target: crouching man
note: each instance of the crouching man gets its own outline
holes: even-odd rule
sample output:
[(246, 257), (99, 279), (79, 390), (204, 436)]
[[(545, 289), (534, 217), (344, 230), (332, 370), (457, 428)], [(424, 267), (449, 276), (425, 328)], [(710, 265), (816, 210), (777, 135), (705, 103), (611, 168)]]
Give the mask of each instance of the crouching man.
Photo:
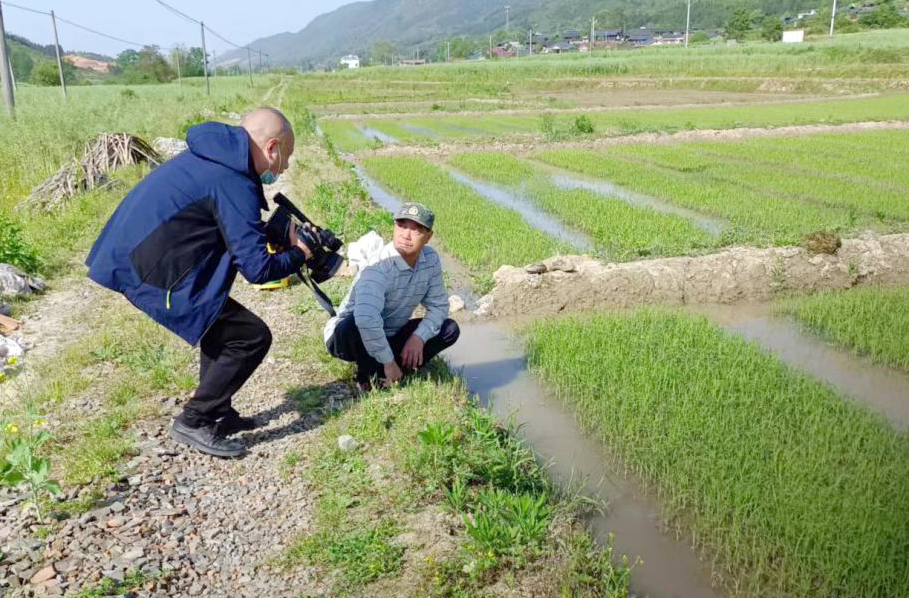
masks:
[[(374, 378), (387, 385), (400, 380), (405, 370), (416, 369), (456, 342), (460, 332), (457, 323), (448, 318), (449, 305), (440, 258), (437, 252), (426, 244), (431, 239), (434, 215), (426, 206), (416, 203), (404, 203), (395, 214), (393, 241), (385, 246), (356, 277), (336, 316), (329, 320), (324, 330), (327, 349), (333, 356), (357, 364), (356, 380), (361, 390), (370, 391)], [(410, 318), (418, 304), (425, 306), (426, 313), (423, 318)]]

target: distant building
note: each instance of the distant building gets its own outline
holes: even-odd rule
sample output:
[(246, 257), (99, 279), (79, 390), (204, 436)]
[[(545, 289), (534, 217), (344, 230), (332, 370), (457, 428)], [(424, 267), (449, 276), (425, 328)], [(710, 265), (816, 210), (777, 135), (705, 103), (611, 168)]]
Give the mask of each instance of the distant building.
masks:
[(340, 63), (342, 67), (347, 68), (360, 68), (360, 61), (357, 55), (348, 55), (341, 58)]
[(569, 42), (557, 42), (546, 45), (543, 49), (543, 53), (561, 53), (575, 51), (578, 49)]
[(408, 59), (406, 60), (401, 60), (400, 64), (403, 66), (418, 66), (427, 64), (425, 59)]

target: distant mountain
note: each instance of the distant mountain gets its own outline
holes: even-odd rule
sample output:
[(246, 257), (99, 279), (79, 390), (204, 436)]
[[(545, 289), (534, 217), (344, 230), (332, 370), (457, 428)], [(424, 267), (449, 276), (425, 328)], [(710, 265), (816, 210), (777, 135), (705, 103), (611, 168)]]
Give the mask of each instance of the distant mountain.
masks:
[[(512, 38), (533, 27), (534, 31), (553, 32), (573, 27), (585, 31), (589, 29), (591, 17), (598, 16), (598, 27), (643, 27), (641, 26), (684, 29), (686, 4), (683, 0), (490, 0), (373, 0), (369, 2), (355, 2), (318, 17), (298, 33), (284, 33), (252, 41), (250, 47), (268, 54), (273, 64), (314, 66), (320, 63), (335, 65), (341, 56), (352, 53), (367, 56), (377, 42), (387, 42), (395, 47), (398, 54), (410, 55), (414, 50), (436, 48), (442, 40), (457, 36), (478, 37), (501, 31), (506, 23), (506, 3)], [(757, 14), (782, 14), (816, 6), (817, 0), (700, 0), (692, 3), (692, 28), (722, 28), (734, 9), (744, 6)], [(218, 64), (247, 60), (246, 50), (236, 50), (218, 57)]]

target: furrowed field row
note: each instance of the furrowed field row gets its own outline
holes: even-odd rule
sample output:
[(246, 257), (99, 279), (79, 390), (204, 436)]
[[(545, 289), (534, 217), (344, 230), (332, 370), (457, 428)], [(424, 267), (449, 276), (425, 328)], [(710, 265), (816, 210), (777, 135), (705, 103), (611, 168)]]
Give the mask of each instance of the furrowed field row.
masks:
[[(776, 168), (798, 174), (820, 175), (858, 184), (883, 189), (886, 193), (901, 189), (904, 194), (909, 192), (909, 171), (900, 168), (901, 162), (896, 147), (883, 144), (873, 150), (860, 144), (846, 145), (833, 144), (829, 135), (812, 135), (807, 138), (808, 143), (795, 143), (807, 140), (792, 138), (775, 139), (773, 143), (753, 143), (756, 139), (743, 140), (739, 142), (699, 142), (686, 145), (704, 156), (706, 160), (742, 161), (751, 164)], [(868, 135), (864, 133), (851, 133), (845, 137), (864, 139)], [(904, 145), (908, 139), (904, 131), (899, 131)]]
[(525, 222), (518, 213), (490, 202), (465, 185), (454, 180), (440, 167), (422, 159), (397, 157), (373, 157), (362, 161), (366, 170), (384, 186), (404, 199), (424, 203), (436, 212), (436, 230), (446, 251), (454, 255), (478, 273), (487, 276), (503, 264), (522, 265), (570, 250), (568, 246)]
[(756, 192), (732, 183), (705, 179), (700, 173), (683, 172), (583, 150), (543, 150), (534, 153), (533, 157), (551, 165), (607, 180), (639, 193), (647, 194), (663, 201), (728, 220), (733, 227), (725, 237), (730, 242), (789, 244), (798, 242), (807, 233), (823, 230), (847, 228), (856, 224), (855, 217), (845, 210), (825, 207), (810, 203)]
[(834, 173), (824, 172), (813, 174), (792, 171), (798, 164), (793, 164), (788, 167), (753, 164), (741, 161), (719, 160), (715, 157), (703, 155), (696, 147), (685, 145), (634, 145), (611, 148), (609, 154), (627, 159), (641, 161), (681, 172), (695, 173), (707, 180), (729, 183), (764, 194), (770, 193), (835, 207), (841, 207), (877, 217), (903, 221), (909, 218), (909, 204), (906, 200), (906, 192), (836, 178)]
[(717, 244), (718, 240), (680, 216), (660, 213), (652, 209), (630, 205), (619, 198), (607, 197), (586, 189), (563, 189), (553, 184), (549, 175), (525, 161), (506, 153), (485, 153), (481, 154), (458, 154), (451, 159), (452, 165), (470, 174), (509, 187), (567, 223), (589, 234), (595, 241), (599, 249), (613, 260), (637, 259), (643, 256), (684, 254)]
[(903, 285), (889, 288), (867, 287), (851, 289), (847, 291), (833, 291), (787, 301), (781, 305), (780, 310), (795, 317), (809, 328), (831, 341), (877, 361), (909, 371), (909, 286)]
[(636, 472), (656, 484), (669, 516), (688, 522), (699, 544), (715, 555), (734, 581), (730, 585), (756, 596), (862, 596), (870, 598), (897, 598), (909, 596), (909, 537), (903, 532), (909, 525), (909, 469), (909, 437), (890, 428), (881, 417), (833, 392), (829, 387), (783, 364), (777, 357), (740, 338), (726, 333), (705, 319), (656, 310), (641, 310), (629, 313), (542, 322), (532, 328), (529, 341), (530, 363), (577, 411), (582, 422), (602, 438)]
[[(717, 129), (886, 120), (909, 120), (909, 94), (897, 94), (880, 97), (791, 104), (634, 110), (622, 110), (586, 113), (599, 136), (621, 135), (650, 131), (676, 131), (686, 129), (713, 128)], [(420, 117), (401, 119), (366, 119), (363, 124), (387, 131), (393, 125), (405, 130), (408, 124), (436, 134), (415, 134), (405, 136), (408, 140), (428, 142), (437, 137), (460, 138), (539, 134), (543, 127), (542, 115), (489, 115), (470, 117), (456, 116)], [(570, 130), (579, 113), (552, 113), (552, 126), (558, 130)]]

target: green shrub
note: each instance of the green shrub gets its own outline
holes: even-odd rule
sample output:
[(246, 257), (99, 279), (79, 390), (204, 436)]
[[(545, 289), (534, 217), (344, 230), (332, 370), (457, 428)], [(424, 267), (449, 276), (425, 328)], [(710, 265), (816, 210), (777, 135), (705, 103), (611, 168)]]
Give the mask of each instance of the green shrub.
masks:
[(33, 248), (23, 239), (21, 227), (5, 214), (0, 214), (0, 263), (11, 264), (27, 272), (34, 273), (40, 265), (40, 259), (37, 251)]

